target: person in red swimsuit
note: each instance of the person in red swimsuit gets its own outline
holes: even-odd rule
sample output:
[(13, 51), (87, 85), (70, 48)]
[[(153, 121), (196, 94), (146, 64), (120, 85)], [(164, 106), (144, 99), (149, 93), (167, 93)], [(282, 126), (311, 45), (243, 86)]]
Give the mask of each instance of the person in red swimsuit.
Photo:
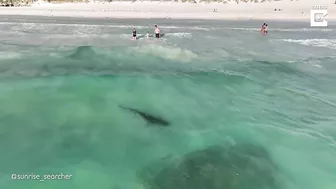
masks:
[(260, 33), (262, 34), (266, 33), (265, 32), (266, 23), (264, 23), (261, 28)]

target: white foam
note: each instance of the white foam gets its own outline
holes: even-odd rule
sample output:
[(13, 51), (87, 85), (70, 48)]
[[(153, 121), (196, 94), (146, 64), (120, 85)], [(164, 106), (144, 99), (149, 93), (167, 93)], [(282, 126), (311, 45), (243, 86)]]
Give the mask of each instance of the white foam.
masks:
[(131, 49), (131, 50), (136, 52), (137, 53), (149, 54), (152, 55), (166, 59), (183, 62), (189, 62), (193, 60), (194, 59), (198, 58), (198, 55), (195, 53), (191, 51), (177, 47), (163, 46), (162, 46), (155, 44), (148, 44), (150, 45), (146, 45), (134, 47), (129, 48)]
[(168, 36), (172, 36), (182, 38), (191, 38), (192, 36), (192, 34), (191, 33), (181, 32), (179, 33), (167, 33), (164, 35)]
[(21, 53), (15, 52), (11, 52), (5, 51), (7, 52), (0, 51), (0, 59), (5, 60), (12, 59), (16, 59), (21, 57)]
[[(312, 32), (316, 31), (321, 32), (329, 32), (333, 31), (333, 29), (329, 29), (315, 28), (296, 28), (292, 29), (280, 28), (271, 28), (270, 29), (273, 33), (274, 31), (289, 32)], [(260, 28), (254, 28), (236, 27), (220, 27), (218, 28), (214, 27), (213, 30), (223, 29), (224, 30), (235, 30), (252, 31), (260, 31)]]
[[(176, 32), (178, 33), (165, 33), (165, 36), (170, 37), (185, 38), (191, 38), (192, 36), (192, 34), (190, 33), (180, 32)], [(120, 34), (121, 38), (125, 38), (129, 39), (131, 35), (131, 33), (127, 33), (125, 34), (126, 33), (122, 34), (121, 35)], [(138, 36), (144, 36), (147, 34), (143, 33), (137, 33)], [(161, 40), (163, 40), (166, 38), (161, 38)]]
[[(153, 26), (145, 25), (137, 25), (111, 24), (107, 25), (101, 24), (81, 24), (69, 23), (65, 24), (59, 23), (34, 23), (26, 22), (24, 19), (25, 23), (9, 22), (0, 22), (0, 25), (17, 25), (14, 27), (31, 28), (35, 27), (39, 28), (41, 27), (60, 26), (64, 26), (83, 27), (96, 27), (115, 28), (128, 28), (147, 29), (153, 29)], [(163, 25), (159, 27), (165, 29), (179, 29), (198, 30), (205, 30), (207, 31), (211, 29), (207, 28), (206, 28), (198, 26), (189, 27), (171, 26), (167, 26)]]
[(332, 49), (336, 49), (336, 39), (304, 39), (300, 40), (292, 39), (282, 39), (283, 41), (293, 43), (297, 43), (302, 45), (318, 47), (324, 47)]

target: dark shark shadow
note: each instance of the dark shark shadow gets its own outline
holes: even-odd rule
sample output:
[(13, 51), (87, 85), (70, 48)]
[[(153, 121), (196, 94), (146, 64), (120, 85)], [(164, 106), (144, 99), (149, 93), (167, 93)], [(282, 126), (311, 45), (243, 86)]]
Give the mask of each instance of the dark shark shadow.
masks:
[(133, 108), (130, 108), (119, 105), (119, 107), (123, 109), (128, 110), (139, 115), (145, 120), (148, 122), (146, 123), (153, 124), (163, 126), (169, 126), (170, 124), (171, 123), (159, 117), (155, 116), (149, 114), (138, 110)]

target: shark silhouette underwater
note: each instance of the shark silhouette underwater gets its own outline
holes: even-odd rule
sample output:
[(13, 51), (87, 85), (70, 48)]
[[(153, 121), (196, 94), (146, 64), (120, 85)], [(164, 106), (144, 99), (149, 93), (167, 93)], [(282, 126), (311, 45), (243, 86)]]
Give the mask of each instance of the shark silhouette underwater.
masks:
[(133, 108), (130, 108), (119, 105), (119, 107), (123, 109), (128, 110), (141, 116), (147, 123), (156, 125), (165, 126), (169, 126), (170, 124), (171, 123), (161, 118), (144, 112)]

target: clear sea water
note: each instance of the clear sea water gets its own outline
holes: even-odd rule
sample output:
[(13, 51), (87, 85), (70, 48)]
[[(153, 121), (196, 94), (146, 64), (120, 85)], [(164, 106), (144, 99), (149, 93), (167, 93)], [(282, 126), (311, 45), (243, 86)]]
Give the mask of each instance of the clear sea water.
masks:
[[(1, 16), (0, 24), (0, 189), (136, 189), (145, 188), (138, 176), (140, 170), (161, 158), (169, 156), (180, 157), (187, 153), (213, 145), (224, 143), (248, 143), (265, 148), (279, 168), (278, 174), (282, 181), (282, 189), (336, 189), (336, 24), (331, 22), (328, 28), (310, 28), (308, 23), (282, 22), (268, 21), (270, 31), (267, 36), (260, 36), (259, 29), (262, 23), (257, 21), (142, 20), (83, 19)], [(161, 117), (172, 123), (168, 128), (148, 124), (140, 117), (120, 109), (119, 105), (130, 107)], [(12, 180), (12, 174), (56, 174), (60, 173), (72, 175), (70, 180)], [(159, 39), (141, 37), (135, 41), (131, 41), (131, 33), (134, 26), (141, 36), (148, 31), (152, 33), (154, 24), (158, 24), (165, 36)]]

